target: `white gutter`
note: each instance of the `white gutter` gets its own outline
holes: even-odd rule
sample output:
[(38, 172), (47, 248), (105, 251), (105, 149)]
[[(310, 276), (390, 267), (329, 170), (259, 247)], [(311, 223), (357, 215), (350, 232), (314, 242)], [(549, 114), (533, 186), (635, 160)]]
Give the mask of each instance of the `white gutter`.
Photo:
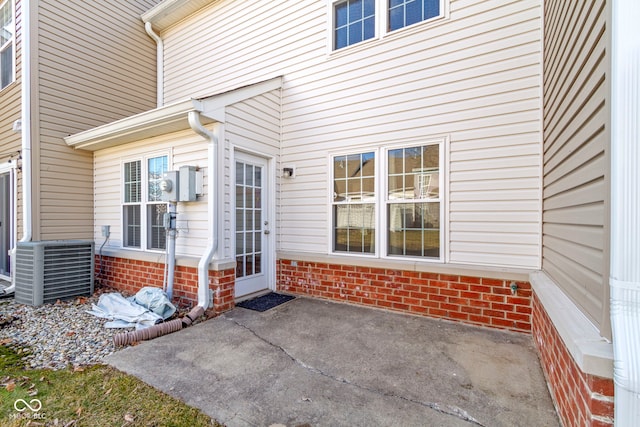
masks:
[(215, 178), (217, 173), (218, 157), (218, 134), (208, 130), (201, 124), (199, 112), (193, 111), (188, 113), (188, 119), (191, 127), (195, 132), (211, 142), (208, 146), (208, 158), (209, 168), (207, 180), (209, 222), (208, 220), (208, 244), (206, 249), (198, 264), (198, 305), (204, 309), (208, 309), (210, 302), (209, 277), (209, 264), (216, 254), (218, 247), (218, 191), (216, 191), (216, 182)]
[(615, 426), (636, 426), (640, 417), (640, 182), (640, 121), (640, 28), (640, 3), (636, 0), (613, 0), (612, 5), (612, 31), (611, 96), (611, 246), (610, 263), (611, 316), (614, 354), (614, 392)]
[[(22, 22), (21, 27), (21, 53), (22, 57), (21, 76), (21, 131), (22, 183), (22, 236), (19, 242), (28, 242), (32, 240), (32, 164), (31, 141), (32, 136), (31, 127), (31, 39), (30, 35), (31, 21), (30, 0), (22, 0), (21, 7)], [(11, 249), (11, 285), (4, 290), (4, 294), (15, 293), (15, 265), (16, 247)]]
[(157, 107), (161, 107), (164, 102), (164, 94), (163, 90), (164, 86), (164, 59), (163, 61), (164, 53), (163, 40), (158, 34), (154, 32), (152, 22), (145, 22), (145, 29), (147, 33), (155, 42), (157, 46)]

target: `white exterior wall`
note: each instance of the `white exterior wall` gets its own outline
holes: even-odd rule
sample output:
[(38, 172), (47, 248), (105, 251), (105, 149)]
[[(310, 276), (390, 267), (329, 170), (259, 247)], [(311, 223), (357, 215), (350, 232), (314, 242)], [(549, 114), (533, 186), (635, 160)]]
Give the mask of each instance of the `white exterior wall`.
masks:
[[(94, 156), (95, 178), (95, 240), (100, 244), (104, 239), (101, 234), (102, 225), (111, 225), (111, 235), (105, 249), (122, 249), (123, 164), (128, 161), (168, 154), (168, 170), (177, 170), (182, 166), (196, 166), (204, 172), (204, 194), (196, 202), (178, 203), (176, 252), (178, 256), (202, 257), (208, 243), (207, 200), (209, 193), (207, 185), (208, 167), (208, 142), (191, 130), (182, 131), (97, 151)], [(232, 256), (231, 240), (233, 227), (231, 209), (234, 192), (233, 188), (232, 165), (234, 150), (257, 151), (271, 156), (274, 170), (279, 152), (280, 128), (280, 90), (275, 90), (226, 107), (222, 149), (224, 160), (223, 174), (225, 183), (223, 235), (223, 258)], [(277, 200), (272, 202), (275, 209)]]
[[(104, 249), (121, 249), (122, 243), (123, 163), (146, 156), (168, 153), (168, 170), (177, 170), (182, 166), (195, 166), (204, 171), (204, 195), (195, 202), (178, 204), (176, 254), (197, 257), (202, 256), (207, 245), (208, 228), (207, 219), (207, 175), (209, 171), (207, 155), (207, 141), (190, 130), (183, 131), (112, 148), (96, 151), (94, 156), (95, 178), (94, 189), (95, 211), (94, 217), (96, 230), (94, 238), (98, 245), (105, 240), (101, 234), (101, 226), (111, 225), (111, 236)], [(161, 250), (158, 254), (158, 262), (164, 262), (163, 253)]]
[[(270, 169), (267, 178), (272, 186), (280, 180), (276, 171), (280, 169), (278, 165), (278, 159), (280, 151), (280, 106), (281, 100), (280, 90), (275, 90), (268, 93), (254, 97), (227, 107), (225, 117), (224, 173), (225, 187), (224, 223), (223, 230), (225, 254), (233, 254), (231, 243), (234, 238), (233, 232), (235, 225), (232, 221), (232, 202), (235, 196), (234, 187), (235, 182), (231, 171), (234, 150), (241, 150), (250, 153), (257, 152), (270, 158)], [(278, 202), (277, 195), (271, 202), (272, 211), (273, 215)]]
[(278, 250), (326, 254), (330, 245), (331, 227), (328, 211), (330, 180), (328, 154), (363, 147), (370, 148), (443, 136), (448, 138), (447, 155), (450, 161), (443, 172), (450, 192), (445, 195), (447, 228), (445, 260), (455, 263), (535, 269), (540, 268), (541, 94), (541, 1), (465, 0), (451, 1), (449, 18), (433, 23), (423, 23), (335, 52), (330, 52), (329, 2), (322, 0), (303, 0), (295, 2), (280, 0), (250, 2), (221, 0), (164, 32), (165, 48), (165, 102), (217, 93), (280, 75), (284, 75), (280, 161), (296, 165), (296, 178), (281, 183)]

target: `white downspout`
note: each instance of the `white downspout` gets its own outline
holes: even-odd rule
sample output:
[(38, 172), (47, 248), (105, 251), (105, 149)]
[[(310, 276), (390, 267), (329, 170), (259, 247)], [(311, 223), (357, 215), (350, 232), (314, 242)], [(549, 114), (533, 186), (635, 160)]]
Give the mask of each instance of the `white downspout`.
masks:
[(157, 46), (157, 107), (161, 107), (164, 102), (164, 95), (163, 91), (164, 85), (164, 63), (163, 58), (164, 54), (163, 41), (161, 37), (156, 33), (154, 31), (151, 22), (145, 22), (145, 29), (147, 33), (155, 42)]
[(636, 0), (613, 0), (612, 5), (612, 67), (611, 140), (611, 271), (610, 275), (611, 315), (614, 356), (615, 410), (615, 426), (636, 426), (640, 417), (640, 171), (640, 78), (640, 3)]
[[(21, 150), (22, 160), (21, 164), (22, 170), (22, 236), (19, 242), (27, 242), (32, 241), (32, 164), (31, 141), (32, 137), (31, 126), (31, 38), (30, 34), (31, 24), (30, 0), (22, 0), (21, 11), (22, 20), (21, 27), (21, 53), (22, 57), (21, 74)], [(12, 248), (11, 253), (11, 285), (4, 290), (4, 294), (14, 293), (15, 289), (15, 262), (16, 248)]]
[(214, 257), (218, 248), (218, 202), (217, 204), (218, 195), (216, 189), (216, 180), (218, 160), (218, 137), (217, 133), (211, 132), (203, 126), (200, 120), (200, 113), (193, 111), (188, 114), (188, 120), (191, 127), (194, 131), (209, 141), (208, 148), (208, 160), (209, 168), (207, 180), (208, 204), (208, 210), (210, 221), (208, 221), (208, 244), (206, 249), (198, 264), (198, 305), (204, 309), (209, 308), (210, 300), (209, 279), (208, 275), (210, 262)]

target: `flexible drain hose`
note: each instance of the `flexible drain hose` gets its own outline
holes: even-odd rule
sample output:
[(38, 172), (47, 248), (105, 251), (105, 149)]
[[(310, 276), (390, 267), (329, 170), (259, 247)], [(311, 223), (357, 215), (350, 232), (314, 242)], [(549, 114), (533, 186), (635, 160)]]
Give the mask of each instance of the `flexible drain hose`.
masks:
[(178, 331), (185, 327), (190, 326), (194, 320), (204, 314), (204, 309), (200, 306), (196, 306), (186, 315), (180, 319), (176, 319), (158, 324), (144, 329), (128, 332), (126, 332), (114, 335), (113, 340), (116, 347), (124, 346), (132, 344), (132, 343), (151, 339)]

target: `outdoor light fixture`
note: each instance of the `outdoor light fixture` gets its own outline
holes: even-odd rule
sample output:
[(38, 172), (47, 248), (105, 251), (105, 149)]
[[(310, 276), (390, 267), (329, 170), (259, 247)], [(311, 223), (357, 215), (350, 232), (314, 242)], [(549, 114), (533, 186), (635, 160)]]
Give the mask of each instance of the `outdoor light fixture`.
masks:
[(282, 174), (283, 178), (294, 178), (295, 176), (295, 168), (293, 167), (284, 167), (282, 171), (283, 171)]

